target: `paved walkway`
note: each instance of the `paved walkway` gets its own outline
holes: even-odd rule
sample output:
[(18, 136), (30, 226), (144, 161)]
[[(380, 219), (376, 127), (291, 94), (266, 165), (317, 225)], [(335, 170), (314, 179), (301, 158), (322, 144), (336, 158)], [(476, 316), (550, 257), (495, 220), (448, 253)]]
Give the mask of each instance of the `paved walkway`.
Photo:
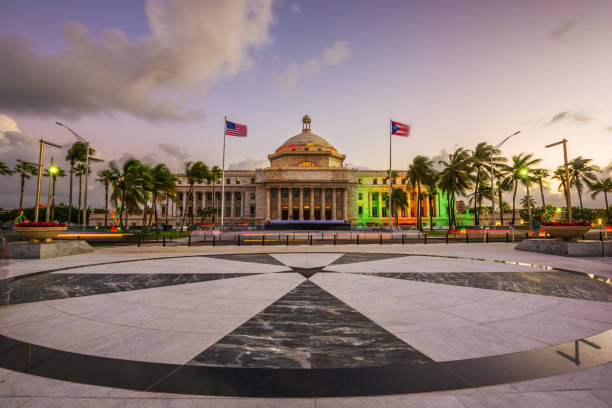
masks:
[[(6, 350), (28, 344), (44, 347), (51, 361), (65, 356), (90, 364), (94, 373), (99, 362), (135, 361), (147, 370), (178, 367), (147, 388), (158, 392), (133, 391), (132, 382), (93, 376), (85, 384), (58, 380), (65, 367), (48, 368), (43, 377), (0, 368), (0, 407), (132, 406), (163, 407), (220, 406), (339, 407), (343, 406), (528, 407), (606, 407), (612, 405), (612, 366), (607, 338), (597, 334), (612, 330), (612, 284), (612, 266), (604, 259), (577, 259), (515, 251), (512, 244), (442, 244), (438, 245), (376, 245), (240, 247), (124, 247), (98, 250), (92, 254), (45, 260), (5, 262), (0, 272), (6, 278), (0, 293), (0, 331)], [(309, 398), (244, 398), (198, 394), (199, 387), (175, 386), (171, 378), (187, 378), (183, 372), (205, 373), (208, 368), (238, 370), (257, 368), (274, 375), (288, 369), (367, 373), (368, 367), (392, 371), (399, 363), (403, 370), (432, 370), (421, 389), (449, 389), (444, 391), (365, 397)], [(441, 374), (468, 372), (469, 364), (484, 368), (487, 363), (495, 380), (459, 375), (458, 390), (442, 379)], [(354, 393), (350, 382), (337, 382), (340, 394)], [(509, 361), (524, 362), (509, 381)], [(43, 370), (33, 358), (32, 373)], [(575, 340), (580, 348), (580, 357), (573, 355)], [(374, 384), (371, 389), (384, 389), (384, 384)], [(277, 388), (268, 395), (283, 394)], [(482, 388), (485, 383), (500, 384)]]

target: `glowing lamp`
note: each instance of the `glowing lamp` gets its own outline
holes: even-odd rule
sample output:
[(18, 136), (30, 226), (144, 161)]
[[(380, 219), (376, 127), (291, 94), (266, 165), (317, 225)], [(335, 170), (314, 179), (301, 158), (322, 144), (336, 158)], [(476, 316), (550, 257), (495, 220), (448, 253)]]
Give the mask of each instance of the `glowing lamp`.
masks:
[(562, 210), (560, 207), (557, 207), (556, 210), (556, 212), (560, 213)]
[(58, 171), (58, 167), (54, 166), (49, 167), (49, 170), (48, 170), (50, 174), (56, 174)]
[(528, 174), (528, 170), (526, 169), (522, 169), (520, 172), (520, 174), (524, 176)]

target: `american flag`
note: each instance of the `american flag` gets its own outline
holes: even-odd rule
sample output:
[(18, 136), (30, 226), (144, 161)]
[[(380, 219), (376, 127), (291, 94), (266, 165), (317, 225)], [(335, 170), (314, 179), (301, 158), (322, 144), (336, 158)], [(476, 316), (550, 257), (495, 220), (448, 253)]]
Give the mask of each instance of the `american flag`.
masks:
[(247, 135), (247, 127), (248, 126), (225, 120), (225, 135), (235, 136), (242, 137), (246, 137)]
[(399, 122), (393, 121), (391, 121), (391, 135), (395, 135), (399, 136), (408, 137), (410, 136), (410, 125), (407, 125)]

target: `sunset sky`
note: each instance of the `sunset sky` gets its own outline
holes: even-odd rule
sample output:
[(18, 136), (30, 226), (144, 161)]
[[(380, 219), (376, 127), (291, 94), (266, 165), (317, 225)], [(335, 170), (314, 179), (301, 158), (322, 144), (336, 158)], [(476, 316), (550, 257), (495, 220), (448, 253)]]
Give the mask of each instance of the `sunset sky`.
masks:
[[(267, 167), (267, 155), (301, 129), (301, 117), (307, 113), (312, 117), (312, 131), (329, 140), (344, 155), (350, 166), (384, 169), (388, 166), (388, 122), (390, 118), (413, 125), (411, 138), (394, 138), (394, 168), (403, 169), (416, 153), (437, 157), (459, 146), (471, 149), (481, 140), (495, 144), (518, 129), (522, 132), (504, 145), (503, 152), (508, 156), (525, 151), (543, 159), (542, 167), (553, 168), (562, 163), (562, 148), (544, 149), (544, 145), (567, 138), (570, 158), (582, 155), (604, 168), (612, 162), (612, 0), (333, 1), (220, 1), (186, 0), (151, 1), (3, 0), (0, 6), (0, 160), (12, 166), (16, 158), (35, 160), (35, 140), (43, 137), (66, 146), (74, 139), (54, 121), (64, 122), (90, 141), (105, 161), (136, 157), (148, 163), (164, 162), (177, 171), (186, 160), (201, 160), (210, 165), (221, 164), (223, 116), (249, 126), (249, 138), (229, 140), (227, 154), (230, 168)], [(18, 204), (17, 179), (0, 178), (0, 206), (12, 208)], [(92, 182), (93, 206), (103, 206), (103, 188)], [(34, 184), (30, 181), (25, 205), (30, 205)], [(562, 204), (560, 195), (551, 197), (554, 203)], [(58, 160), (65, 152), (52, 152)]]

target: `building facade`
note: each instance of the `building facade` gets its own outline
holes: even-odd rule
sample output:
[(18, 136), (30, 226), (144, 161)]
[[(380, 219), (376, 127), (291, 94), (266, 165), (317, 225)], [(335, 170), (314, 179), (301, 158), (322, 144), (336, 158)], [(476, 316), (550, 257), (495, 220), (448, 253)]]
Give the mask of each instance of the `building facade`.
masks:
[[(270, 167), (254, 170), (225, 170), (224, 208), (221, 209), (222, 181), (195, 184), (193, 194), (188, 195), (189, 187), (183, 179), (183, 175), (178, 174), (178, 201), (157, 204), (160, 218), (165, 220), (167, 211), (168, 224), (179, 226), (184, 210), (190, 222), (201, 222), (200, 210), (212, 206), (224, 211), (225, 225), (261, 225), (273, 220), (337, 220), (344, 221), (354, 227), (388, 225), (388, 217), (385, 196), (388, 191), (388, 170), (361, 170), (344, 167), (345, 156), (324, 138), (313, 133), (311, 129), (311, 118), (307, 115), (302, 118), (302, 131), (286, 141), (273, 153), (268, 155)], [(393, 183), (394, 187), (407, 191), (408, 206), (399, 210), (398, 219), (400, 225), (416, 225), (416, 191), (406, 185), (406, 172), (399, 171)], [(437, 196), (433, 198), (432, 216), (434, 225), (446, 225), (446, 203)], [(425, 199), (422, 204), (424, 224), (429, 225), (429, 200)]]

